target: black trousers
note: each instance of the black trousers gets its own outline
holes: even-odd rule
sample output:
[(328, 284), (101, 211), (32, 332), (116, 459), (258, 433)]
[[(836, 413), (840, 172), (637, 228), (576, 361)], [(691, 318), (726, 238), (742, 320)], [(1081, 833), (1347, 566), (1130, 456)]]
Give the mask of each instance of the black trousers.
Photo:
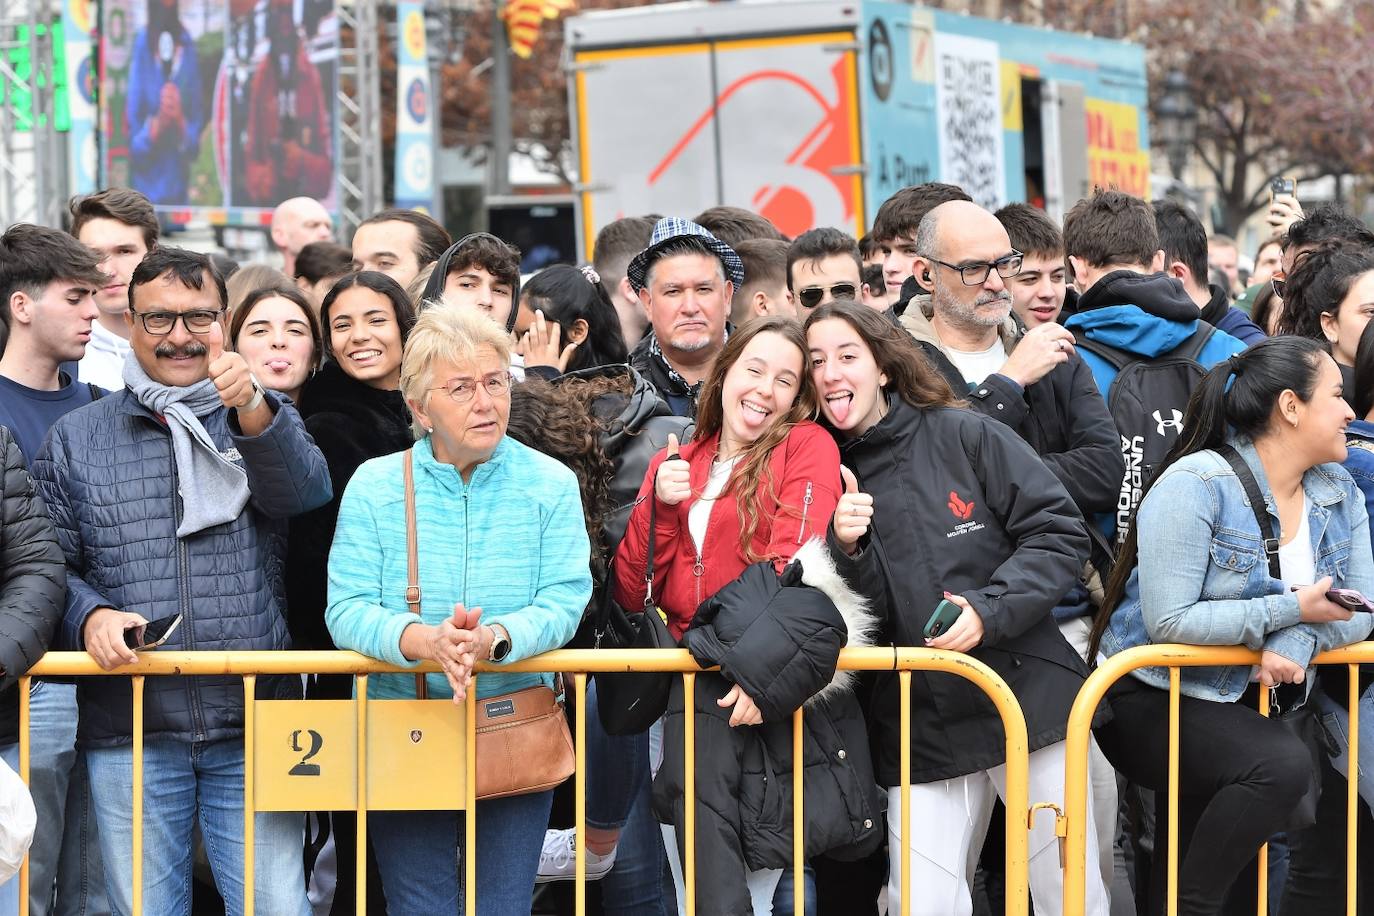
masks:
[[(1187, 916), (1233, 911), (1254, 913), (1257, 876), (1254, 868), (1259, 846), (1283, 829), (1308, 786), (1311, 756), (1304, 744), (1280, 723), (1261, 717), (1250, 702), (1226, 703), (1180, 697), (1178, 913)], [(1108, 692), (1115, 719), (1096, 733), (1101, 749), (1116, 768), (1134, 782), (1158, 792), (1156, 845), (1151, 876), (1150, 913), (1165, 913), (1168, 850), (1165, 801), (1168, 788), (1168, 692), (1148, 686), (1128, 675)], [(1233, 884), (1237, 892), (1226, 900)]]
[[(1318, 804), (1316, 825), (1289, 835), (1290, 859), (1287, 888), (1282, 900), (1281, 913), (1299, 916), (1343, 916), (1346, 912), (1347, 820), (1347, 781), (1324, 760), (1322, 795)], [(1357, 851), (1358, 897), (1357, 913), (1364, 916), (1374, 913), (1374, 820), (1362, 800), (1357, 807), (1359, 830)]]

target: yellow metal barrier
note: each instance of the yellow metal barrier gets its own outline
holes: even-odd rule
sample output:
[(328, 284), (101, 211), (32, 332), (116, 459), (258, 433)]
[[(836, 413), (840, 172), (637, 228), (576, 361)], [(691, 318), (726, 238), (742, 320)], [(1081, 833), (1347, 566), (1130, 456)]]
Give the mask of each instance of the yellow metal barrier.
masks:
[[(243, 677), (245, 695), (244, 774), (245, 912), (254, 913), (254, 814), (259, 810), (257, 785), (263, 777), (257, 743), (262, 728), (275, 722), (270, 704), (281, 701), (253, 700), (256, 678), (263, 675), (350, 674), (355, 676), (354, 722), (352, 807), (357, 810), (357, 907), (365, 915), (367, 814), (377, 783), (368, 784), (369, 736), (379, 728), (379, 719), (369, 716), (370, 705), (397, 701), (369, 701), (366, 694), (369, 674), (414, 673), (349, 652), (153, 652), (141, 655), (138, 662), (106, 673), (85, 653), (48, 653), (20, 682), (20, 776), (29, 780), (29, 677), (123, 674), (133, 678), (133, 913), (142, 913), (143, 684), (147, 676), (218, 675)], [(910, 908), (910, 863), (906, 833), (909, 825), (910, 681), (912, 670), (944, 672), (965, 678), (986, 693), (999, 711), (1006, 737), (1006, 901), (1009, 916), (1025, 916), (1028, 898), (1028, 832), (1033, 811), (1028, 798), (1028, 740), (1024, 716), (1009, 686), (989, 668), (968, 655), (922, 648), (843, 649), (838, 667), (846, 670), (897, 671), (901, 690), (901, 888), (904, 911)], [(694, 709), (695, 676), (701, 670), (687, 651), (675, 650), (562, 650), (503, 666), (477, 665), (477, 673), (572, 672), (577, 719), (575, 788), (576, 860), (575, 913), (585, 914), (586, 759), (585, 748), (587, 674), (656, 671), (682, 673), (685, 709)], [(465, 819), (465, 912), (477, 915), (475, 895), (476, 720), (475, 677), (459, 727), (466, 733), (461, 806), (470, 814)], [(685, 770), (684, 877), (686, 914), (696, 916), (695, 799), (695, 716), (684, 716)], [(794, 912), (803, 911), (804, 818), (803, 767), (793, 765)], [(803, 709), (793, 715), (794, 763), (803, 760)], [(20, 876), (21, 916), (28, 913), (28, 859)], [(321, 768), (307, 761), (321, 750), (313, 743), (300, 764)], [(437, 665), (424, 664), (420, 671), (439, 672)], [(313, 805), (302, 805), (302, 810), (326, 810)]]
[[(1081, 916), (1085, 912), (1088, 764), (1092, 717), (1109, 688), (1124, 676), (1142, 667), (1169, 667), (1170, 676), (1168, 781), (1166, 826), (1169, 855), (1167, 874), (1168, 915), (1177, 913), (1178, 866), (1179, 694), (1181, 668), (1187, 667), (1259, 664), (1261, 653), (1241, 647), (1205, 647), (1178, 645), (1154, 645), (1137, 647), (1110, 657), (1096, 669), (1081, 689), (1070, 714), (1067, 738), (1065, 801), (1067, 823), (1064, 886), (1064, 916)], [(1348, 734), (1352, 736), (1348, 757), (1347, 828), (1347, 914), (1355, 916), (1357, 879), (1356, 859), (1358, 796), (1357, 785), (1358, 764), (1359, 664), (1374, 662), (1374, 642), (1364, 642), (1317, 655), (1314, 665), (1349, 665), (1350, 678)], [(1267, 912), (1267, 846), (1260, 853), (1258, 912)], [(1268, 714), (1268, 691), (1261, 691), (1261, 714)]]

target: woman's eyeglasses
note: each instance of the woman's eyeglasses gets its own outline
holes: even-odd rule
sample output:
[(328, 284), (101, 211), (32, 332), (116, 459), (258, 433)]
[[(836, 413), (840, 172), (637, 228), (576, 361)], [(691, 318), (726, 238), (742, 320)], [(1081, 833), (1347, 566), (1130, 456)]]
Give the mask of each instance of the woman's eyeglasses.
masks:
[(480, 380), (468, 379), (455, 379), (444, 385), (429, 389), (433, 391), (443, 390), (456, 404), (464, 404), (474, 400), (479, 385), (483, 387), (491, 398), (495, 399), (503, 397), (509, 394), (513, 381), (513, 376), (508, 372), (490, 374)]

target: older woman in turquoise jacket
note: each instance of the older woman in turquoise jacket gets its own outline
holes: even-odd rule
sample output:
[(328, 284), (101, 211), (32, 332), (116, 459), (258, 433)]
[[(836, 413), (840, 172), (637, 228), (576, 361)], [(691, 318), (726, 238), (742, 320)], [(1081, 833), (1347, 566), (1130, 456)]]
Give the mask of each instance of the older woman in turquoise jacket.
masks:
[[(327, 625), (336, 645), (404, 667), (435, 660), (444, 673), (427, 675), (428, 695), (462, 701), (471, 684), (474, 662), (509, 663), (561, 647), (572, 637), (591, 594), (589, 547), (577, 479), (564, 465), (507, 437), (511, 385), (509, 337), (479, 312), (440, 307), (424, 312), (409, 336), (401, 372), (401, 388), (414, 415), (418, 440), (412, 450), (422, 602), (418, 617), (405, 603), (408, 576), (403, 465), (406, 451), (363, 463), (344, 492), (329, 562)], [(463, 824), (457, 812), (378, 812), (369, 818), (390, 914), (398, 916), (463, 912), (459, 877)], [(477, 893), (483, 916), (528, 915), (552, 791), (481, 801), (477, 807)], [(545, 674), (486, 674), (476, 680), (478, 699), (553, 681)], [(371, 698), (414, 698), (415, 678), (410, 675), (370, 676), (368, 694)]]

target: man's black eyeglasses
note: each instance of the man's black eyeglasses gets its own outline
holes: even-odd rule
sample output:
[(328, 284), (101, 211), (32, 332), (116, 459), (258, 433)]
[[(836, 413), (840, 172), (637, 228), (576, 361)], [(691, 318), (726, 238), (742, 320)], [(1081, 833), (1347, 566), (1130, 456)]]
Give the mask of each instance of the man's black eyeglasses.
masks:
[(800, 289), (797, 293), (798, 300), (802, 306), (808, 309), (813, 309), (819, 306), (828, 296), (832, 299), (845, 298), (854, 298), (858, 288), (853, 284), (848, 282), (835, 284), (829, 287), (808, 287)]
[(131, 313), (140, 320), (146, 333), (155, 336), (166, 336), (171, 332), (179, 318), (189, 332), (198, 335), (207, 333), (222, 315), (222, 310), (189, 310), (184, 312), (156, 311), (140, 313), (130, 309)]
[(985, 262), (963, 265), (956, 265), (933, 258), (926, 258), (934, 263), (958, 272), (964, 285), (977, 286), (984, 284), (994, 267), (999, 276), (1005, 279), (1013, 278), (1021, 271), (1024, 255), (1020, 252), (1014, 251), (992, 262)]

